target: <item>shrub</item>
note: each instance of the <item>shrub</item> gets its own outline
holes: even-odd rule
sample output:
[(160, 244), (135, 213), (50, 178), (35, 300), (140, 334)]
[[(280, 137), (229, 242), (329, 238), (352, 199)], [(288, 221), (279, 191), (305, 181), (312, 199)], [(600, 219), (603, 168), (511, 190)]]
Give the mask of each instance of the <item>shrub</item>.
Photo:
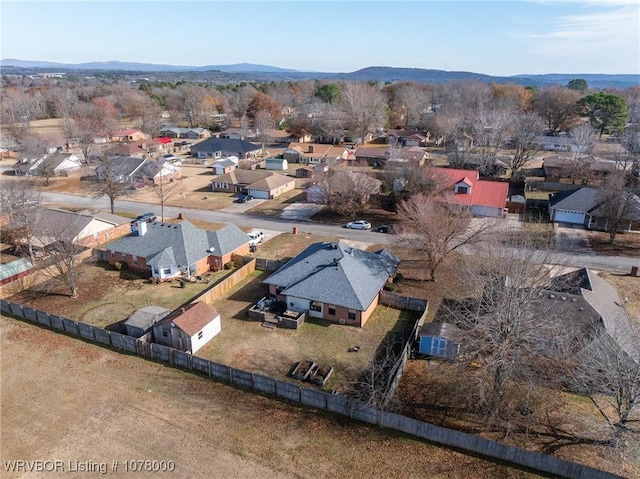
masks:
[(383, 288), (384, 290), (392, 292), (395, 292), (397, 288), (397, 285), (393, 283), (386, 283)]
[(393, 279), (393, 282), (396, 283), (401, 283), (404, 279), (404, 277), (402, 273), (397, 273)]
[(224, 269), (229, 270), (234, 268), (235, 266), (235, 265), (234, 261), (229, 261), (224, 265)]
[(120, 262), (115, 262), (114, 264), (114, 268), (116, 271), (120, 271), (123, 267), (123, 264)]

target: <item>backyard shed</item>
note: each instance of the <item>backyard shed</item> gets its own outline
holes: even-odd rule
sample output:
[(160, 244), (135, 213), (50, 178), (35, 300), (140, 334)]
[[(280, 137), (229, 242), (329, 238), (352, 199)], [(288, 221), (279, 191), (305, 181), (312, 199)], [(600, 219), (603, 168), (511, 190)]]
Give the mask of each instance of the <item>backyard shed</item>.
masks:
[(424, 324), (419, 333), (419, 346), (418, 350), (419, 354), (427, 356), (446, 359), (451, 361), (455, 361), (459, 354), (460, 348), (460, 344), (451, 339), (459, 336), (461, 330), (450, 324), (442, 322), (432, 322)]
[(288, 171), (288, 161), (285, 159), (273, 158), (269, 158), (265, 160), (265, 167), (267, 170)]
[(158, 306), (152, 305), (136, 310), (125, 322), (126, 334), (144, 341), (150, 339), (152, 330), (155, 323), (171, 313), (170, 309), (165, 308)]

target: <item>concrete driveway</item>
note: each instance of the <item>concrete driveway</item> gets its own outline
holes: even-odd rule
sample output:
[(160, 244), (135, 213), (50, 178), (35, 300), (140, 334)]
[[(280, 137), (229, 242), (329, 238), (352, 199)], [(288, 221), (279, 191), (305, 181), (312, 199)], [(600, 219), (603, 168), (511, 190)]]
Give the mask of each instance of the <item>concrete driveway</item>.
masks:
[(253, 199), (243, 203), (234, 203), (229, 206), (224, 208), (218, 211), (232, 213), (243, 213), (267, 200), (263, 199)]
[(591, 250), (590, 243), (587, 234), (587, 232), (582, 225), (577, 225), (566, 223), (554, 223), (555, 243), (556, 248), (564, 251), (585, 252), (590, 252)]
[(285, 207), (280, 216), (280, 218), (289, 220), (304, 221), (309, 221), (312, 216), (320, 211), (324, 209), (324, 205), (322, 205), (311, 203), (294, 203)]

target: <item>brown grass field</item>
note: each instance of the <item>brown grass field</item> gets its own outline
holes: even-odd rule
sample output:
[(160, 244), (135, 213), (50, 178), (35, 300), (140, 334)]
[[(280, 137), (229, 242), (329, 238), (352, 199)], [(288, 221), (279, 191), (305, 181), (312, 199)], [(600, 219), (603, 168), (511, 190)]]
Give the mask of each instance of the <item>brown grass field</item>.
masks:
[[(59, 460), (66, 466), (77, 461), (108, 462), (108, 477), (132, 477), (133, 473), (124, 471), (123, 460), (174, 461), (175, 472), (138, 474), (144, 477), (167, 477), (185, 479), (198, 477), (229, 478), (343, 478), (364, 477), (386, 479), (424, 478), (426, 473), (434, 479), (466, 477), (475, 478), (522, 478), (534, 476), (374, 427), (229, 387), (190, 373), (97, 346), (16, 320), (0, 317), (1, 367), (0, 453), (4, 478), (66, 477), (66, 474), (9, 473), (4, 470), (4, 460)], [(76, 477), (99, 477), (100, 473), (76, 474)], [(113, 461), (119, 461), (118, 472), (111, 470)]]

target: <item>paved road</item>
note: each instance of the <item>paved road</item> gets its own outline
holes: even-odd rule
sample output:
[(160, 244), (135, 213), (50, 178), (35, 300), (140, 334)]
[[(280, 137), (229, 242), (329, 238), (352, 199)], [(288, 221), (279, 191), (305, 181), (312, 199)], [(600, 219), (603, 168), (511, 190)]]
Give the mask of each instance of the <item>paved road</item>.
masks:
[[(176, 218), (180, 212), (184, 212), (185, 218), (217, 223), (233, 223), (240, 227), (286, 232), (291, 232), (296, 225), (300, 234), (309, 233), (317, 235), (340, 238), (352, 241), (376, 244), (390, 244), (393, 236), (372, 231), (350, 230), (339, 226), (258, 216), (242, 213), (203, 210), (165, 206), (165, 218)], [(640, 267), (640, 258), (636, 258), (613, 256), (606, 256), (591, 252), (576, 252), (567, 250), (549, 255), (554, 264), (577, 267), (583, 267), (623, 274), (630, 272), (632, 266)], [(45, 201), (58, 204), (109, 210), (109, 203), (106, 197), (98, 199), (76, 195), (53, 193), (44, 193), (43, 197)], [(160, 218), (160, 206), (153, 204), (122, 200), (118, 199), (116, 203), (116, 210), (124, 212), (138, 214), (146, 212), (155, 212)]]

